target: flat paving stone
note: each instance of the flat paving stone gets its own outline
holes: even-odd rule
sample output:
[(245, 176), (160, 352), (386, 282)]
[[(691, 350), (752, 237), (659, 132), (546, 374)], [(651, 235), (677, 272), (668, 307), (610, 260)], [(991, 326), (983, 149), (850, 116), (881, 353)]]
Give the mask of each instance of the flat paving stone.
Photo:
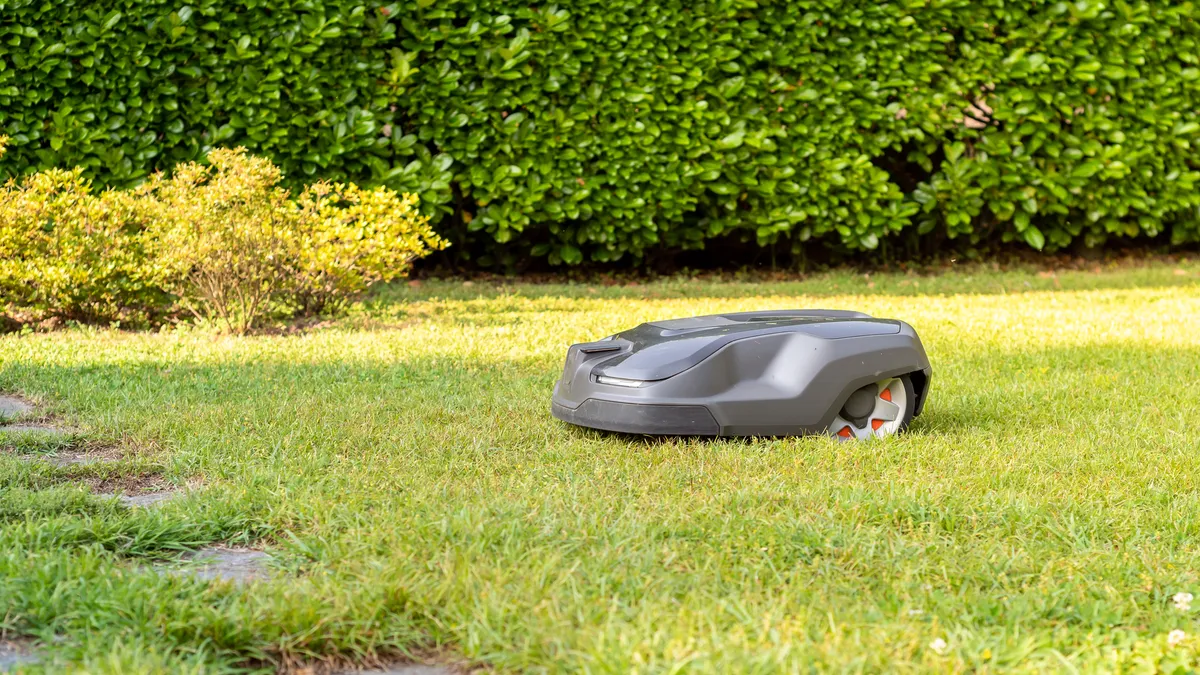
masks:
[(457, 675), (458, 672), (446, 666), (419, 664), (400, 664), (378, 669), (373, 669), (356, 671), (350, 670), (335, 671), (334, 675)]
[(16, 397), (0, 395), (0, 416), (13, 416), (26, 414), (33, 411), (33, 406)]
[(78, 465), (87, 465), (108, 463), (118, 461), (116, 458), (99, 454), (92, 454), (69, 452), (61, 452), (46, 456), (46, 460), (54, 464), (59, 467), (64, 467)]
[(265, 579), (269, 577), (270, 571), (266, 564), (270, 557), (267, 553), (251, 549), (231, 548), (218, 548), (214, 547), (186, 555), (184, 559), (201, 565), (171, 571), (176, 574), (187, 575), (206, 580), (223, 580), (238, 583), (246, 583)]
[[(447, 668), (443, 665), (427, 665), (419, 663), (411, 663), (400, 665), (391, 665), (387, 668), (370, 670), (359, 670), (357, 675), (456, 675), (456, 671)], [(351, 675), (354, 670), (342, 670), (340, 675)]]
[(32, 433), (52, 435), (65, 435), (69, 432), (60, 428), (36, 424), (14, 424), (0, 426), (0, 431), (18, 433)]
[(102, 493), (95, 495), (101, 497), (115, 497), (121, 501), (125, 506), (132, 507), (152, 507), (182, 496), (185, 492), (177, 490), (142, 494), (127, 495), (123, 494)]
[(100, 464), (118, 461), (117, 458), (100, 454), (91, 454), (66, 451), (53, 453), (28, 453), (12, 455), (18, 459), (29, 462), (45, 462), (60, 468), (78, 465)]
[(11, 672), (22, 666), (30, 666), (39, 662), (40, 660), (35, 650), (25, 644), (5, 641), (0, 641), (0, 673)]

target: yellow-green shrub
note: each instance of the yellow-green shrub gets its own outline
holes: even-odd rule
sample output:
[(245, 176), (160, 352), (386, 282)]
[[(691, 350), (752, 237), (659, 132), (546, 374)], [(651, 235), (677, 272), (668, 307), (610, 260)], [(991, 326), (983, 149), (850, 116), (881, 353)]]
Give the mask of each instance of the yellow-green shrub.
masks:
[(353, 185), (319, 183), (306, 189), (298, 200), (301, 217), (297, 219), (293, 253), (292, 287), (287, 299), (297, 313), (308, 315), (336, 309), (374, 283), (391, 280), (408, 270), (413, 260), (433, 249), (439, 249), (445, 246), (428, 225), (428, 218), (419, 214), (417, 195), (400, 194), (385, 188), (366, 190)]
[(374, 282), (390, 280), (407, 271), (412, 260), (444, 245), (417, 210), (414, 195), (399, 195), (387, 189), (364, 190), (352, 185), (314, 184), (295, 198), (281, 186), (282, 172), (270, 162), (238, 150), (213, 150), (207, 166), (192, 163), (179, 166), (171, 177), (156, 176), (138, 191), (153, 209), (148, 239), (162, 283), (199, 317), (217, 322), (231, 332), (244, 332), (273, 311), (303, 316), (339, 308)]
[(153, 266), (164, 287), (178, 297), (183, 305), (198, 317), (217, 322), (229, 331), (245, 332), (268, 311), (270, 300), (287, 286), (287, 233), (294, 229), (295, 205), (277, 185), (281, 172), (266, 159), (250, 157), (238, 151), (219, 150), (209, 154), (210, 167), (192, 163), (179, 166), (172, 176), (156, 175), (137, 191), (152, 215), (146, 235), (151, 256), (147, 264)]
[(89, 322), (113, 322), (141, 323), (164, 310), (169, 300), (145, 266), (142, 236), (145, 223), (138, 197), (129, 192), (107, 191), (93, 194), (90, 183), (78, 171), (51, 170), (31, 175), (19, 182), (11, 181), (0, 188), (0, 312), (18, 320), (33, 321), (54, 317)]
[(147, 319), (181, 307), (232, 332), (244, 332), (272, 314), (307, 315), (340, 308), (374, 282), (389, 280), (407, 271), (412, 260), (445, 245), (417, 210), (417, 197), (384, 189), (364, 190), (352, 185), (314, 184), (295, 197), (281, 186), (281, 171), (269, 161), (239, 150), (213, 150), (206, 165), (189, 163), (178, 166), (171, 176), (156, 175), (134, 190), (93, 193), (79, 171), (49, 170), (4, 186), (0, 198), (0, 313), (26, 320), (58, 316), (85, 321)]

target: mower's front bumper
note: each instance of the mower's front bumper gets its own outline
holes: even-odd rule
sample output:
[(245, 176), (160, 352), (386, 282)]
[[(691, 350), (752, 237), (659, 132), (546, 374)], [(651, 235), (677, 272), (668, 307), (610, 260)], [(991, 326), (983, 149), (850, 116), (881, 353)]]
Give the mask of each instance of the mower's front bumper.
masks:
[(720, 426), (706, 407), (699, 405), (671, 405), (626, 403), (590, 398), (575, 408), (568, 407), (557, 400), (552, 401), (551, 411), (555, 418), (574, 425), (615, 432), (650, 435), (715, 436), (721, 434)]

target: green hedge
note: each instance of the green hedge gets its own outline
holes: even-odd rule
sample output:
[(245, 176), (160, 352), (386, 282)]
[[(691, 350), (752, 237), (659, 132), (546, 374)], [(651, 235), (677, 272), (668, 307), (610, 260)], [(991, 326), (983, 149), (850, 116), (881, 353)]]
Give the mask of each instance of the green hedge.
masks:
[(465, 250), (493, 241), (493, 249), (572, 263), (689, 248), (729, 235), (799, 247), (812, 240), (852, 250), (871, 249), (898, 233), (1024, 241), (1037, 248), (1170, 231), (1175, 242), (1197, 241), (1198, 173), (1192, 145), (1200, 131), (1200, 31), (1194, 4), (1163, 1), (839, 0), (576, 0), (556, 6), (504, 0), (419, 0), (383, 6), (311, 1), (0, 0), (0, 128), (15, 144), (2, 166), (9, 173), (78, 163), (102, 184), (126, 185), (179, 161), (200, 158), (212, 146), (242, 145), (272, 158), (298, 180), (316, 176), (376, 183), (420, 193), (424, 204), (440, 214), (439, 229)]

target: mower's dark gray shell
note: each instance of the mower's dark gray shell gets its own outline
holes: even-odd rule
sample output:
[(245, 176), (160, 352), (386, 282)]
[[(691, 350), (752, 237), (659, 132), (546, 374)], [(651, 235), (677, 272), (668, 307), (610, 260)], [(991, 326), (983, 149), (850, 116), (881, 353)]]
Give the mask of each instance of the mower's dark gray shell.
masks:
[[(555, 387), (551, 411), (559, 419), (582, 426), (629, 433), (681, 435), (768, 436), (825, 432), (853, 391), (881, 379), (909, 374), (917, 394), (914, 412), (920, 414), (927, 395), (931, 369), (916, 332), (905, 322), (872, 318), (862, 313), (827, 310), (791, 310), (787, 311), (738, 313), (647, 323), (598, 342), (575, 345), (569, 349), (562, 376)], [(605, 384), (599, 378), (628, 383), (643, 382), (636, 387)]]

